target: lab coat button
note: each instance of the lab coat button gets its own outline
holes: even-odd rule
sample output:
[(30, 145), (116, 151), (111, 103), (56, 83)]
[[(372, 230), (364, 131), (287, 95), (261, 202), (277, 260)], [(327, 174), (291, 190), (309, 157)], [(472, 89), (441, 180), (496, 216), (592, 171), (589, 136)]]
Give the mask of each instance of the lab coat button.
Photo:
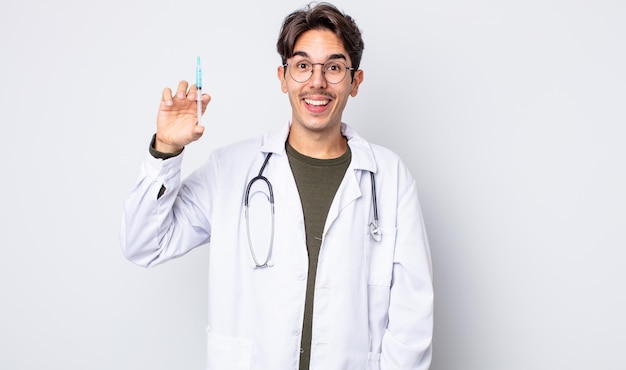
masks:
[(299, 336), (300, 334), (300, 329), (298, 328), (293, 328), (292, 331), (292, 335), (295, 336)]
[(306, 279), (306, 276), (304, 272), (299, 272), (297, 275), (297, 279), (302, 281)]

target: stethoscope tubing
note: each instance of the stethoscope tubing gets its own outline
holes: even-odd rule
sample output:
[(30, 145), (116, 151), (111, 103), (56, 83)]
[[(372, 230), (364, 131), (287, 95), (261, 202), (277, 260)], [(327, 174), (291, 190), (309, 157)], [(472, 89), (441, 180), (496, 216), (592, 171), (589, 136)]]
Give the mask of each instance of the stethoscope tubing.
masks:
[[(246, 221), (246, 228), (248, 243), (251, 255), (255, 264), (255, 268), (261, 268), (270, 266), (270, 260), (272, 255), (274, 236), (275, 223), (274, 200), (273, 188), (268, 178), (262, 175), (272, 154), (270, 151), (266, 156), (257, 176), (251, 179), (247, 184), (244, 196), (245, 217)], [(255, 182), (260, 181), (265, 183), (269, 190), (269, 194), (268, 199), (271, 206), (271, 228), (270, 243), (266, 257), (263, 263), (259, 263), (256, 255), (254, 249), (250, 234), (249, 217), (249, 203), (250, 191)], [(373, 220), (369, 225), (370, 236), (377, 242), (381, 241), (381, 235), (378, 226), (379, 221), (375, 178), (374, 172), (370, 171), (373, 216)]]
[(246, 187), (244, 203), (246, 210), (249, 206), (249, 197), (251, 188), (256, 181), (263, 181), (267, 184), (269, 191), (269, 199), (273, 210), (274, 200), (273, 191), (272, 186), (270, 182), (263, 174), (264, 170), (268, 163), (270, 157), (271, 157), (272, 153), (268, 153), (266, 156), (258, 175), (249, 181), (247, 187)]
[[(268, 267), (269, 262), (272, 254), (274, 238), (275, 224), (275, 218), (274, 201), (273, 188), (270, 181), (263, 175), (264, 170), (267, 165), (272, 153), (268, 153), (266, 156), (258, 175), (249, 181), (245, 192), (244, 203), (245, 209), (246, 229), (249, 248), (256, 268)], [(268, 187), (269, 193), (268, 199), (271, 206), (271, 228), (270, 243), (266, 257), (263, 263), (259, 263), (255, 253), (250, 234), (249, 215), (249, 197), (251, 188), (256, 181), (264, 181)]]

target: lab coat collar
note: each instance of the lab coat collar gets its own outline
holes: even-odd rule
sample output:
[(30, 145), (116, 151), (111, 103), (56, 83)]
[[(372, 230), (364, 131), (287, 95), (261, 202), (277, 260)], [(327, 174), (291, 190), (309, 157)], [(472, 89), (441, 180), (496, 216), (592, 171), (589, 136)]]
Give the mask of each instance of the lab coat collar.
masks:
[[(370, 145), (365, 139), (358, 135), (354, 129), (346, 123), (341, 123), (341, 132), (348, 140), (352, 154), (352, 161), (351, 166), (355, 169), (368, 171), (376, 173), (376, 163), (373, 151)], [(264, 135), (261, 151), (265, 153), (273, 153), (281, 155), (285, 155), (285, 143), (287, 139), (291, 125), (291, 121), (277, 130)]]

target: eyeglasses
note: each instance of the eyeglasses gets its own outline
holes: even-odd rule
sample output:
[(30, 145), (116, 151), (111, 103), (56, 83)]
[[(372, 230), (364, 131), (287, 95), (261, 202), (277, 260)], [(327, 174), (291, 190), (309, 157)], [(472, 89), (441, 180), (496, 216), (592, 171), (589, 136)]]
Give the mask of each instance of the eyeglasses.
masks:
[(322, 65), (322, 73), (326, 81), (331, 84), (338, 84), (344, 79), (348, 71), (355, 71), (355, 68), (346, 66), (346, 64), (341, 61), (336, 60), (332, 60), (325, 63), (314, 63), (304, 60), (284, 64), (283, 67), (287, 68), (292, 79), (299, 83), (307, 82), (312, 76), (314, 71), (313, 67), (316, 65)]

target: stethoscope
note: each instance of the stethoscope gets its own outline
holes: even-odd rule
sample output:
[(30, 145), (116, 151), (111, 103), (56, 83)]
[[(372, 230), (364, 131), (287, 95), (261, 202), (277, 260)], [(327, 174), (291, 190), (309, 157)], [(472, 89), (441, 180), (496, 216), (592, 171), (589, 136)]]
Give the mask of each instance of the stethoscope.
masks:
[[(256, 268), (262, 268), (271, 266), (270, 261), (272, 254), (274, 238), (275, 221), (274, 202), (274, 198), (272, 185), (268, 178), (263, 175), (264, 170), (272, 154), (270, 151), (266, 156), (257, 176), (251, 179), (247, 184), (244, 196), (244, 200), (246, 227), (247, 238), (250, 252)], [(269, 246), (264, 260), (261, 264), (257, 258), (250, 234), (249, 213), (249, 205), (250, 191), (252, 187), (257, 181), (261, 181), (267, 185), (270, 194), (266, 195), (271, 207), (271, 230)], [(369, 232), (371, 236), (375, 241), (380, 242), (382, 238), (378, 225), (378, 211), (375, 178), (374, 173), (371, 170), (370, 172), (373, 214), (373, 219), (369, 224)]]

